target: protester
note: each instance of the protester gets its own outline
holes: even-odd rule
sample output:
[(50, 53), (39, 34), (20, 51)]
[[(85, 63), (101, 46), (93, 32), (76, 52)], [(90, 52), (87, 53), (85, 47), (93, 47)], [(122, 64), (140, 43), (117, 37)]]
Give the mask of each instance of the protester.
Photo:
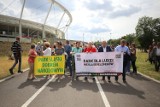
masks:
[(36, 47), (36, 51), (39, 56), (41, 55), (42, 49), (40, 42), (38, 42)]
[(137, 59), (136, 54), (136, 47), (134, 43), (132, 43), (130, 51), (131, 53), (131, 60), (133, 71), (133, 73), (137, 74), (137, 68), (135, 62), (136, 64), (136, 57)]
[(153, 52), (153, 53), (155, 57), (155, 67), (156, 71), (159, 71), (160, 63), (160, 41), (159, 43), (158, 41), (157, 46)]
[(56, 42), (55, 55), (63, 55), (65, 51), (63, 47), (62, 48), (62, 44), (59, 40), (58, 42)]
[(152, 56), (153, 51), (153, 47), (154, 46), (150, 45), (148, 51), (148, 60), (147, 58), (146, 63), (148, 61), (152, 64), (153, 63)]
[(153, 42), (152, 44), (153, 48), (151, 53), (151, 57), (154, 64), (155, 64), (156, 56), (155, 52), (156, 53), (157, 46), (156, 42)]
[(21, 59), (22, 56), (21, 55), (22, 49), (20, 43), (20, 38), (18, 37), (16, 37), (16, 41), (12, 44), (11, 50), (13, 53), (15, 61), (13, 65), (9, 70), (11, 75), (15, 74), (14, 73), (13, 70), (18, 63), (19, 63), (18, 72), (19, 73), (23, 73), (21, 70), (21, 62), (22, 64)]
[[(73, 68), (72, 72), (73, 70), (72, 75), (72, 79), (74, 79), (75, 73), (75, 61), (74, 54), (78, 53), (82, 53), (82, 48), (80, 46), (80, 42), (76, 42), (76, 47), (72, 48), (72, 53), (71, 51), (72, 57), (72, 68)], [(76, 79), (78, 79), (78, 76), (76, 76)]]
[[(59, 41), (57, 42), (56, 43), (55, 55), (63, 55), (65, 52), (63, 47), (62, 46), (62, 42)], [(58, 77), (58, 82), (59, 82), (61, 77), (63, 77), (61, 75), (57, 75)]]
[(86, 52), (86, 50), (88, 46), (88, 44), (85, 44), (83, 47), (83, 48), (82, 52)]
[[(125, 68), (127, 64), (128, 59), (129, 61), (129, 57), (130, 53), (129, 50), (127, 46), (125, 46), (126, 42), (123, 38), (120, 42), (120, 45), (115, 48), (115, 51), (118, 52), (123, 52), (124, 57), (123, 64), (123, 69), (122, 78), (124, 83), (126, 83), (126, 75)], [(118, 76), (116, 76), (115, 80), (118, 82)]]
[(27, 80), (31, 80), (36, 79), (35, 75), (34, 74), (34, 60), (37, 55), (37, 53), (35, 49), (35, 45), (33, 44), (32, 43), (31, 48), (29, 51), (28, 57), (29, 55), (28, 62), (29, 66), (30, 70), (29, 69)]
[[(88, 53), (92, 53), (97, 51), (95, 47), (94, 48), (92, 42), (89, 42), (88, 45), (88, 47), (86, 48), (84, 52)], [(86, 77), (83, 79), (87, 80), (89, 78)], [(94, 80), (95, 80), (94, 76), (93, 79)]]
[[(126, 74), (130, 74), (130, 70), (131, 62), (130, 57), (128, 61), (127, 62), (127, 66), (126, 64), (125, 70)], [(128, 48), (130, 52), (130, 46), (129, 42), (126, 42), (126, 45)]]
[(42, 50), (42, 51), (46, 50), (45, 42), (47, 42), (47, 40), (45, 39), (43, 39)]
[[(45, 48), (44, 47), (45, 50), (43, 52), (43, 56), (51, 56), (52, 51), (51, 53), (50, 43), (49, 42), (45, 42), (44, 44)], [(47, 75), (48, 80), (51, 76), (52, 75)]]
[(67, 59), (66, 64), (66, 66), (69, 67), (70, 75), (71, 77), (72, 75), (72, 68), (71, 64), (72, 56), (70, 53), (72, 51), (72, 47), (70, 45), (68, 40), (66, 40), (66, 45), (64, 46), (65, 52), (66, 52), (68, 57), (67, 57), (66, 61)]
[[(102, 45), (103, 46), (99, 47), (98, 52), (111, 52), (112, 51), (110, 47), (111, 46), (107, 46), (107, 42), (105, 40), (104, 42), (103, 40)], [(108, 76), (108, 82), (110, 82), (110, 76)], [(103, 75), (102, 80), (105, 80), (105, 76), (104, 77)]]
[(54, 55), (55, 54), (56, 44), (57, 43), (54, 43), (51, 48), (52, 55)]

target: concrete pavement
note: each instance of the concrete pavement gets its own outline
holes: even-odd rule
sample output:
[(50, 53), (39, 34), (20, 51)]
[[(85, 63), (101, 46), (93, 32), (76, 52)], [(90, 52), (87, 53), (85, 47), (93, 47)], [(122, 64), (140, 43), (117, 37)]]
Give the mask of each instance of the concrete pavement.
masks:
[[(63, 76), (58, 82), (57, 77), (56, 77), (46, 85), (42, 91), (33, 99), (30, 98), (45, 85), (49, 80), (42, 77), (40, 77), (36, 80), (32, 81), (26, 81), (28, 71), (24, 73), (11, 78), (10, 79), (0, 83), (0, 107), (20, 107), (24, 104), (29, 100), (31, 99), (31, 103), (27, 106), (30, 107), (105, 107), (104, 101), (100, 92), (99, 88), (97, 87), (97, 83), (90, 78), (86, 81), (81, 77), (76, 81), (71, 81), (71, 78), (67, 76)], [(110, 106), (111, 107), (159, 107), (160, 105), (160, 94), (159, 92), (160, 88), (160, 84), (145, 78), (140, 75), (132, 75), (128, 76), (127, 77), (127, 84), (124, 84), (121, 79), (121, 76), (119, 79), (119, 83), (115, 82), (113, 76), (111, 79), (111, 83), (108, 83), (107, 80), (102, 82), (101, 77), (98, 77), (98, 81), (99, 81), (103, 91), (104, 95), (107, 99)]]

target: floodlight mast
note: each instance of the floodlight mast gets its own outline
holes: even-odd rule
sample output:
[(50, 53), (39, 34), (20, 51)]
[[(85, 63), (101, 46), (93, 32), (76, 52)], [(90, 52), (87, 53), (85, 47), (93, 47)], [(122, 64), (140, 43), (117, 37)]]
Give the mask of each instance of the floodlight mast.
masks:
[[(23, 12), (26, 0), (24, 0), (21, 11), (19, 22), (19, 35), (21, 38), (22, 34), (22, 26), (21, 21), (23, 14)], [(20, 40), (21, 40), (21, 39), (20, 38)]]

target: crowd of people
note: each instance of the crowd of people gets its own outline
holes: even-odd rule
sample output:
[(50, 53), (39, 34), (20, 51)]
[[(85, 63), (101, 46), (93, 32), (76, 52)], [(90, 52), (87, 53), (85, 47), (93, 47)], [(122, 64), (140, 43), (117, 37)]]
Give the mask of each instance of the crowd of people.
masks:
[[(120, 45), (119, 45), (114, 48), (108, 45), (106, 41), (102, 41), (101, 46), (96, 46), (91, 42), (90, 42), (87, 44), (81, 44), (81, 42), (76, 42), (72, 44), (71, 45), (67, 39), (64, 45), (61, 41), (58, 41), (53, 44), (51, 44), (46, 40), (44, 39), (42, 45), (39, 41), (36, 45), (34, 44), (32, 44), (28, 54), (29, 57), (28, 60), (30, 70), (28, 74), (28, 80), (32, 80), (36, 78), (34, 74), (34, 60), (36, 56), (46, 56), (59, 55), (63, 55), (63, 53), (66, 57), (66, 68), (69, 68), (69, 76), (73, 78), (72, 79), (78, 78), (75, 73), (75, 67), (74, 54), (76, 53), (80, 53), (84, 52), (88, 53), (95, 52), (114, 52), (112, 51), (119, 52), (123, 52), (124, 57), (123, 62), (123, 68), (122, 79), (125, 84), (126, 82), (126, 73), (137, 74), (136, 59), (136, 47), (134, 43), (130, 44), (126, 42), (123, 38), (120, 42)], [(15, 60), (15, 61), (14, 65), (9, 70), (11, 74), (13, 74), (13, 70), (17, 63), (19, 62), (19, 73), (22, 73), (21, 68), (21, 51), (22, 51), (21, 47), (19, 43), (19, 38), (17, 38), (15, 42), (13, 43), (12, 50), (14, 54)], [(155, 55), (159, 55), (160, 54), (159, 50), (160, 44), (158, 44), (156, 52), (157, 54)], [(111, 82), (110, 79), (112, 77), (108, 76), (107, 75), (108, 81), (109, 82)], [(115, 76), (115, 81), (118, 82), (118, 76)], [(130, 71), (130, 67), (132, 64), (133, 72)], [(53, 75), (48, 75), (45, 77), (49, 78)], [(102, 80), (105, 80), (105, 76), (102, 76)], [(87, 76), (83, 78), (86, 80), (88, 79)], [(93, 78), (92, 76), (93, 80), (95, 80), (94, 76)], [(159, 58), (159, 56), (155, 57), (158, 58)]]

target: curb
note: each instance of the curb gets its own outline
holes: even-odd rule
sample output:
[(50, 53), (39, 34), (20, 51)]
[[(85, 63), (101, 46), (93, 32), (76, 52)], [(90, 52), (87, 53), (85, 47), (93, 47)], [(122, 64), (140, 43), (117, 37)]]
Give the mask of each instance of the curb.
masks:
[(160, 81), (150, 77), (146, 75), (139, 72), (137, 73), (144, 77), (153, 81), (160, 84)]
[[(21, 74), (17, 73), (13, 75), (12, 75), (0, 80), (0, 83), (12, 78), (15, 76), (19, 75)], [(28, 68), (24, 69), (23, 68), (23, 72), (25, 72), (30, 69)]]

